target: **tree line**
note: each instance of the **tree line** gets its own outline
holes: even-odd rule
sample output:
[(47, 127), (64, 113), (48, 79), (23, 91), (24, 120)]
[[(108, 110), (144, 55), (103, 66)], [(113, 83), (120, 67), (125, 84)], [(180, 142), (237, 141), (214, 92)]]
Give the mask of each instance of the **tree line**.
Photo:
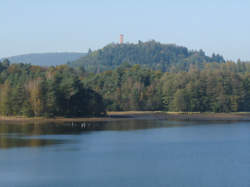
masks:
[(48, 117), (59, 116), (73, 117), (105, 115), (107, 111), (127, 111), (131, 110), (150, 111), (155, 111), (162, 110), (166, 111), (201, 112), (229, 112), (250, 111), (250, 64), (243, 62), (207, 63), (201, 68), (193, 64), (188, 67), (188, 71), (168, 72), (146, 68), (140, 65), (132, 65), (125, 63), (115, 69), (96, 74), (87, 72), (82, 68), (72, 68), (67, 65), (62, 65), (54, 67), (46, 67), (34, 66), (27, 64), (10, 64), (8, 60), (5, 60), (0, 63), (0, 114), (3, 116), (44, 116)]
[(105, 107), (103, 101), (102, 96), (90, 88), (85, 88), (81, 81), (81, 72), (75, 70), (65, 65), (60, 65), (60, 66), (45, 68), (47, 67), (34, 66), (27, 64), (10, 64), (7, 59), (0, 63), (0, 112), (2, 116), (44, 116), (48, 117), (57, 116), (72, 116), (104, 115), (105, 113)]
[(241, 62), (239, 61), (238, 63), (228, 62), (222, 64), (218, 63), (210, 63), (205, 65), (203, 70), (196, 66), (191, 65), (188, 71), (172, 72), (165, 72), (147, 69), (137, 65), (133, 66), (126, 64), (114, 70), (101, 73), (90, 76), (84, 80), (84, 84), (103, 96), (107, 110), (115, 111), (114, 110), (122, 111), (133, 110), (152, 110), (179, 111), (202, 112), (227, 112), (250, 111), (250, 64)]

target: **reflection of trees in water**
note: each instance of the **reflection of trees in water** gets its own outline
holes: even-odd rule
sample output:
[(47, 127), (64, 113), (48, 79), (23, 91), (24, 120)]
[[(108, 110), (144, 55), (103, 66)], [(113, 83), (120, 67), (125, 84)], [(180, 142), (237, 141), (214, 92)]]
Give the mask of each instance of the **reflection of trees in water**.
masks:
[(180, 126), (187, 125), (182, 122), (171, 121), (161, 120), (135, 120), (131, 119), (133, 120), (123, 120), (118, 122), (112, 121), (113, 122), (108, 122), (96, 123), (94, 129), (97, 130), (109, 130), (122, 131), (139, 130), (148, 129), (159, 128), (163, 128)]
[(65, 140), (46, 139), (38, 138), (27, 138), (27, 136), (39, 135), (52, 134), (57, 134), (52, 132), (54, 128), (49, 129), (49, 125), (28, 124), (25, 125), (21, 124), (0, 124), (0, 149), (14, 148), (17, 147), (38, 147), (65, 143)]
[(154, 121), (150, 120), (121, 120), (123, 121), (103, 122), (75, 122), (70, 123), (70, 122), (62, 124), (51, 123), (45, 124), (0, 124), (0, 134), (14, 135), (17, 134), (20, 136), (44, 135), (69, 134), (78, 134), (86, 131), (103, 130), (133, 130), (140, 129), (155, 128), (160, 126), (159, 124)]
[(17, 134), (20, 136), (26, 136), (43, 135), (70, 134), (75, 134), (80, 133), (78, 129), (72, 128), (72, 126), (68, 124), (61, 124), (50, 123), (46, 124), (0, 124), (0, 134), (14, 135)]
[(31, 124), (22, 124), (24, 123), (16, 124), (18, 123), (12, 124), (8, 124), (0, 123), (0, 134), (9, 134), (7, 135), (17, 134), (20, 136), (47, 135), (68, 134), (79, 134), (83, 132), (88, 132), (98, 130), (127, 130), (148, 129), (153, 128), (166, 127), (184, 125), (183, 122), (178, 123), (178, 122), (163, 121), (157, 120), (136, 120), (132, 119), (130, 120), (113, 121), (105, 122), (67, 122), (63, 123)]
[[(124, 131), (145, 129), (158, 128), (188, 125), (182, 122), (172, 122), (152, 120), (120, 120), (122, 121), (100, 122), (84, 122), (57, 124), (58, 123), (38, 124), (6, 124), (0, 123), (0, 148), (29, 147), (37, 147), (57, 144), (66, 143), (66, 140), (59, 140), (51, 139), (39, 138), (39, 134), (40, 135), (54, 135), (73, 134), (90, 133), (95, 131), (104, 130)], [(32, 136), (38, 136), (38, 137), (32, 139)]]
[(14, 138), (10, 138), (6, 136), (4, 138), (4, 136), (0, 138), (0, 149), (5, 149), (21, 147), (35, 147), (48, 146), (50, 145), (61, 144), (65, 142), (62, 140), (44, 139), (32, 139)]
[(114, 130), (121, 131), (134, 130), (147, 129), (154, 128), (158, 128), (162, 125), (160, 125), (156, 122), (152, 120), (122, 120), (124, 121), (114, 122), (108, 122), (96, 124), (95, 128), (98, 130)]

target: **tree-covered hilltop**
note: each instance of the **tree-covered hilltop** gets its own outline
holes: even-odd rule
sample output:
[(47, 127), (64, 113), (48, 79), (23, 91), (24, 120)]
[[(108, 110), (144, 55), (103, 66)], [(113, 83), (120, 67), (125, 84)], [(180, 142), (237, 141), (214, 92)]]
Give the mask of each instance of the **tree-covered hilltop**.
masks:
[(207, 63), (213, 62), (222, 63), (224, 62), (224, 58), (222, 56), (213, 54), (212, 57), (206, 56), (202, 50), (198, 51), (193, 51), (189, 50), (185, 47), (178, 46), (173, 44), (163, 44), (154, 41), (144, 42), (139, 41), (138, 44), (110, 44), (102, 49), (92, 52), (91, 49), (87, 55), (69, 64), (70, 66), (75, 67), (84, 67), (88, 71), (96, 73), (114, 69), (125, 63), (132, 65), (138, 64), (145, 67), (155, 70), (160, 70), (164, 72), (188, 71), (191, 65), (195, 65), (201, 68)]
[(144, 68), (138, 65), (131, 66), (129, 65), (123, 66), (111, 71), (107, 71), (102, 73), (90, 76), (86, 79), (84, 79), (85, 85), (93, 89), (98, 93), (103, 96), (108, 110), (119, 110), (123, 111), (132, 110), (155, 110), (178, 111), (203, 112), (225, 112), (250, 111), (250, 64), (241, 62), (237, 63), (231, 62), (221, 64), (215, 63), (206, 64), (202, 70), (196, 67), (190, 68), (188, 72), (170, 72), (162, 73), (161, 71), (157, 71)]
[(4, 116), (76, 116), (101, 115), (105, 114), (105, 107), (101, 96), (91, 89), (84, 87), (80, 79), (81, 72), (75, 70), (65, 65), (47, 68), (38, 66), (34, 66), (27, 64), (10, 64), (9, 60), (5, 60), (0, 63), (0, 114)]

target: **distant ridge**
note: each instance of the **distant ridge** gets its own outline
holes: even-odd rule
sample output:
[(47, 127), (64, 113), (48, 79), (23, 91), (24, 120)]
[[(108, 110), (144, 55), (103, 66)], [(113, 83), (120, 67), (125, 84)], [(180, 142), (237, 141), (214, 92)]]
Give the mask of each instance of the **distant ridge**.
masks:
[(85, 55), (86, 55), (86, 53), (68, 52), (59, 52), (57, 53), (36, 53), (20, 55), (3, 58), (0, 60), (6, 59), (6, 58), (12, 63), (29, 63), (33, 65), (46, 66), (54, 66), (68, 63), (69, 62), (74, 61)]
[(158, 42), (154, 41), (143, 42), (139, 41), (137, 44), (131, 43), (121, 44), (117, 44), (113, 43), (108, 45), (101, 49), (91, 52), (90, 50), (87, 55), (69, 64), (70, 66), (75, 67), (83, 67), (85, 70), (96, 73), (108, 70), (111, 70), (116, 68), (123, 64), (128, 64), (132, 65), (137, 64), (141, 65), (143, 67), (149, 68), (155, 70), (160, 70), (164, 72), (175, 71), (185, 71), (189, 69), (193, 65), (199, 68), (203, 68), (204, 65), (211, 62), (224, 63), (225, 61), (222, 56), (214, 53), (211, 57), (206, 55), (204, 51), (200, 50), (199, 51), (189, 50), (188, 48), (180, 46), (173, 44), (163, 44)]

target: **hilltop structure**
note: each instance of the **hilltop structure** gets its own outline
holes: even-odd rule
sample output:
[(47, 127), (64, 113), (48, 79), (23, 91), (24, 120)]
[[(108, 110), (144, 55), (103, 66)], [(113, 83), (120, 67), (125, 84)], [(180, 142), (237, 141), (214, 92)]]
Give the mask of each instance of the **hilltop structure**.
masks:
[(123, 44), (124, 42), (124, 35), (122, 34), (120, 34), (120, 44)]

